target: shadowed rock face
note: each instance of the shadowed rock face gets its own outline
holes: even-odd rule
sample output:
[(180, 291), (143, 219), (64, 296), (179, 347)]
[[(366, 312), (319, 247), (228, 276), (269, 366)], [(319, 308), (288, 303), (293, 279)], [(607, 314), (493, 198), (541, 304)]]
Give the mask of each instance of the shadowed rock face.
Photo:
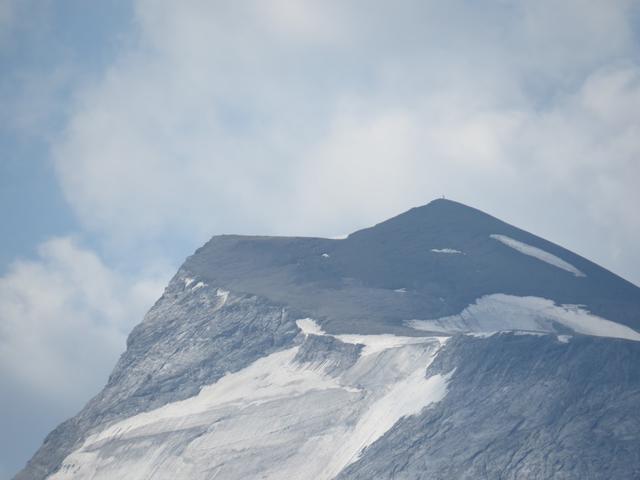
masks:
[[(229, 373), (239, 372), (271, 354), (300, 346), (294, 361), (336, 378), (359, 365), (364, 349), (355, 342), (338, 341), (334, 336), (349, 334), (431, 335), (409, 327), (408, 319), (433, 319), (456, 315), (484, 295), (538, 296), (560, 304), (574, 304), (604, 318), (640, 331), (640, 289), (582, 257), (467, 206), (445, 200), (438, 200), (367, 229), (352, 234), (345, 239), (251, 237), (227, 235), (213, 238), (186, 261), (146, 317), (131, 333), (128, 343), (106, 386), (79, 414), (54, 430), (17, 479), (42, 479), (57, 471), (70, 453), (81, 447), (85, 439), (120, 421), (197, 395), (203, 386), (212, 385)], [(481, 339), (457, 334), (438, 355), (425, 375), (449, 375), (446, 397), (434, 406), (401, 420), (342, 471), (341, 478), (631, 478), (638, 476), (640, 425), (637, 415), (640, 342), (575, 336), (566, 344), (553, 335), (542, 336), (503, 334)], [(581, 276), (495, 239), (498, 234), (571, 265)], [(312, 317), (327, 334), (302, 336), (295, 320)], [(204, 434), (198, 428), (179, 438), (183, 449)]]
[[(458, 313), (477, 298), (494, 293), (541, 297), (554, 300), (559, 304), (582, 304), (595, 314), (640, 330), (640, 289), (578, 255), (472, 208), (447, 200), (436, 200), (425, 206), (416, 208), (371, 228), (354, 233), (344, 240), (231, 236), (215, 237), (186, 261), (184, 267), (212, 284), (223, 285), (235, 291), (256, 294), (296, 308), (317, 319), (330, 333), (383, 333), (412, 334), (402, 327), (405, 320), (416, 318), (436, 318)], [(531, 256), (525, 255), (490, 236), (504, 235), (550, 253), (568, 262), (586, 275), (579, 277)], [(433, 252), (445, 249), (455, 250), (462, 253), (452, 254)]]

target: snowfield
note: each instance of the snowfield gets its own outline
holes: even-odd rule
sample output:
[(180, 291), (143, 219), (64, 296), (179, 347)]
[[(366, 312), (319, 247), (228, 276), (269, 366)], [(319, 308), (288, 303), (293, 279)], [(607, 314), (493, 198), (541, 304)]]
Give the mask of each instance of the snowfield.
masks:
[[(426, 378), (426, 369), (447, 339), (440, 337), (396, 337), (392, 335), (327, 335), (313, 319), (301, 319), (296, 322), (305, 337), (304, 342), (318, 342), (294, 347), (265, 356), (238, 372), (228, 374), (212, 385), (204, 387), (197, 396), (128, 418), (90, 436), (81, 447), (66, 458), (61, 469), (49, 478), (53, 480), (75, 479), (152, 478), (227, 479), (261, 478), (266, 479), (330, 479), (359, 458), (365, 448), (383, 435), (402, 417), (418, 414), (423, 409), (441, 400), (446, 394), (448, 376), (436, 375)], [(342, 342), (349, 351), (355, 351), (349, 344), (364, 345), (357, 358), (340, 369), (329, 371), (323, 363), (305, 362), (296, 358), (302, 348), (322, 348), (323, 341)]]
[(451, 254), (461, 254), (462, 252), (458, 250), (449, 248), (435, 249), (436, 248), (429, 250), (434, 253)]

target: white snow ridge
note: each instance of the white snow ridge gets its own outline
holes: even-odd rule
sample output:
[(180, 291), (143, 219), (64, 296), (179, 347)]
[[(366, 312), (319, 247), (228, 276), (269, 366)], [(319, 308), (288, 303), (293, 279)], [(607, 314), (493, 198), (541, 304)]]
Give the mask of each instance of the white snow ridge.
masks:
[[(413, 415), (441, 400), (446, 395), (448, 376), (440, 375), (426, 376), (426, 370), (445, 341), (437, 337), (395, 337), (391, 335), (338, 335), (337, 340), (365, 344), (365, 349), (355, 361), (330, 374), (320, 365), (295, 359), (304, 344), (268, 355), (236, 373), (229, 373), (213, 384), (205, 387), (194, 397), (128, 418), (90, 436), (83, 445), (65, 459), (60, 470), (49, 478), (53, 480), (83, 479), (146, 478), (173, 480), (177, 478), (230, 480), (252, 478), (329, 480), (359, 458), (365, 448), (383, 435), (402, 417)], [(310, 335), (327, 335), (317, 323), (308, 318), (296, 322), (306, 337), (304, 342), (316, 342)], [(307, 348), (323, 348), (310, 343)]]
[(627, 326), (597, 316), (577, 305), (556, 305), (552, 300), (530, 296), (524, 297), (502, 294), (494, 294), (481, 297), (458, 314), (433, 320), (413, 320), (406, 322), (409, 327), (424, 331), (450, 333), (464, 332), (487, 333), (503, 331), (522, 331), (556, 333), (555, 325), (560, 324), (580, 334), (640, 341), (640, 333)]
[(526, 255), (530, 256), (573, 274), (577, 277), (585, 277), (586, 275), (574, 266), (558, 257), (546, 251), (509, 237), (504, 235), (492, 234), (490, 237)]

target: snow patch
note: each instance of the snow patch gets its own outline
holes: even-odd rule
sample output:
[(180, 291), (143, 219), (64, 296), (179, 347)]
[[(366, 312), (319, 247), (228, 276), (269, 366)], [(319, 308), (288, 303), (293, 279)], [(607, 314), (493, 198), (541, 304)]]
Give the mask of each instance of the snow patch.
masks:
[(431, 249), (431, 252), (435, 253), (450, 254), (460, 254), (464, 253), (460, 251), (455, 249), (447, 248), (444, 248), (440, 249)]
[(197, 289), (203, 288), (207, 286), (207, 284), (201, 281), (200, 280), (193, 288), (192, 286), (192, 291), (199, 290)]
[(317, 335), (321, 336), (325, 334), (324, 330), (311, 318), (306, 318), (302, 319), (296, 320), (296, 324), (301, 331), (302, 331), (305, 336), (312, 335)]
[(464, 332), (491, 332), (517, 330), (521, 331), (557, 333), (556, 324), (561, 324), (577, 333), (595, 336), (618, 338), (640, 341), (640, 333), (626, 326), (592, 314), (578, 305), (557, 305), (551, 300), (534, 296), (522, 297), (503, 294), (494, 294), (481, 297), (473, 304), (464, 309), (460, 314), (433, 320), (412, 320), (405, 323), (412, 328), (424, 331), (449, 333)]
[(400, 289), (395, 289), (394, 292), (399, 293), (405, 293), (407, 292), (406, 288), (398, 288)]
[(517, 330), (513, 331), (507, 331), (510, 333), (517, 336), (546, 336), (547, 334), (546, 332), (534, 331)]
[(504, 235), (492, 234), (490, 237), (524, 254), (535, 258), (556, 267), (571, 273), (578, 277), (585, 277), (586, 275), (574, 266), (558, 257), (546, 251), (519, 241)]
[(500, 332), (498, 331), (489, 331), (485, 332), (465, 332), (465, 335), (477, 338), (488, 338)]
[(329, 254), (325, 253), (324, 252), (321, 256), (324, 258), (329, 258), (330, 256)]
[(189, 287), (189, 285), (195, 281), (193, 278), (187, 277), (183, 279), (185, 287), (185, 288)]
[(229, 291), (218, 288), (217, 290), (216, 288), (216, 297), (220, 298), (220, 303), (218, 307), (219, 308), (226, 304), (228, 297), (230, 292)]
[(383, 351), (391, 348), (395, 348), (407, 345), (432, 342), (435, 337), (441, 340), (440, 337), (421, 336), (419, 337), (410, 337), (398, 336), (390, 334), (365, 335), (357, 334), (350, 334), (328, 335), (312, 318), (304, 318), (296, 321), (298, 328), (302, 331), (305, 336), (311, 335), (330, 336), (344, 343), (362, 345), (364, 346), (361, 355), (369, 355)]
[(361, 355), (371, 355), (388, 349), (401, 347), (406, 345), (426, 343), (432, 341), (434, 337), (409, 337), (397, 336), (390, 334), (367, 335), (351, 334), (343, 334), (333, 336), (344, 343), (364, 345)]

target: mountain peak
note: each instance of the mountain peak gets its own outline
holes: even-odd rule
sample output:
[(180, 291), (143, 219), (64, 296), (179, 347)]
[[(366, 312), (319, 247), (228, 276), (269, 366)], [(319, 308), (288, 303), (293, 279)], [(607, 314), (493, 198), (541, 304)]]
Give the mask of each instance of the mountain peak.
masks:
[(428, 207), (435, 208), (443, 207), (447, 208), (452, 206), (453, 208), (458, 207), (470, 209), (474, 208), (467, 205), (457, 201), (442, 196), (434, 199), (424, 205), (412, 208), (411, 210), (418, 209), (424, 209)]
[(638, 326), (637, 312), (640, 307), (640, 290), (589, 261), (561, 247), (504, 222), (475, 208), (447, 199), (436, 199), (426, 205), (414, 208), (372, 227), (355, 232), (343, 240), (308, 238), (227, 236), (208, 243), (185, 262), (183, 269), (208, 284), (243, 293), (258, 295), (292, 307), (304, 315), (318, 319), (326, 331), (333, 333), (375, 333), (416, 334), (406, 324), (407, 319), (436, 318), (457, 314), (481, 297), (496, 294), (540, 297), (559, 304), (586, 305), (594, 313), (630, 326)]
[[(634, 432), (633, 416), (638, 402), (640, 343), (626, 340), (640, 340), (640, 290), (576, 254), (471, 207), (448, 199), (438, 199), (342, 239), (228, 236), (214, 237), (183, 264), (160, 298), (129, 337), (126, 349), (104, 389), (75, 417), (53, 431), (18, 479), (114, 478), (133, 471), (150, 478), (208, 478), (212, 475), (231, 479), (252, 477), (338, 479), (421, 477), (453, 478), (510, 476), (583, 478), (599, 468), (597, 477), (627, 478), (634, 475), (625, 465), (640, 464), (639, 450), (619, 431)], [(520, 470), (513, 456), (533, 448), (538, 453)], [(628, 452), (625, 461), (609, 463), (613, 455), (600, 453), (608, 448), (610, 452)], [(603, 416), (602, 398), (614, 403), (609, 412), (623, 412), (618, 416)], [(591, 421), (574, 421), (586, 411), (600, 423), (595, 433)], [(564, 468), (587, 456), (570, 477)], [(569, 444), (559, 431), (580, 432)], [(468, 435), (469, 431), (490, 432), (484, 436)], [(616, 395), (624, 384), (630, 394)], [(421, 462), (406, 462), (407, 454)], [(468, 451), (481, 452), (470, 459)]]
[(459, 202), (443, 198), (437, 198), (422, 206), (412, 208), (400, 214), (371, 227), (355, 232), (350, 236), (356, 236), (366, 232), (384, 232), (400, 234), (412, 231), (418, 232), (430, 230), (434, 231), (442, 229), (453, 229), (451, 233), (457, 235), (465, 231), (471, 232), (478, 229), (484, 233), (509, 226), (509, 225), (477, 209)]

